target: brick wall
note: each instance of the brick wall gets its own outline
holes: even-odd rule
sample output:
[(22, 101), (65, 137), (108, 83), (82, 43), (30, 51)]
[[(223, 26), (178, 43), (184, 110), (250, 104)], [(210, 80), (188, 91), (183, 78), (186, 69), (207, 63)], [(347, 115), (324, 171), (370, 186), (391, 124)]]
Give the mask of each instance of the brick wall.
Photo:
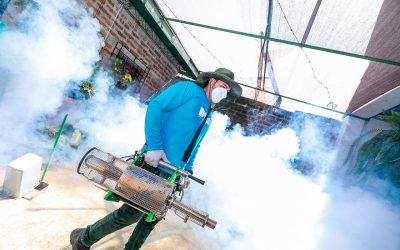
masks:
[(221, 101), (221, 105), (217, 106), (217, 111), (218, 111), (229, 116), (232, 122), (231, 126), (238, 124), (242, 125), (246, 132), (250, 134), (264, 134), (269, 133), (275, 129), (286, 127), (290, 127), (296, 130), (301, 130), (306, 120), (312, 120), (317, 123), (319, 127), (324, 130), (326, 136), (330, 143), (334, 144), (337, 138), (337, 130), (340, 126), (340, 121), (333, 119), (299, 111), (292, 112), (281, 109), (267, 104), (243, 97), (241, 97), (233, 101), (225, 99)]
[(250, 134), (256, 133), (257, 134), (263, 134), (268, 133), (275, 128), (279, 128), (283, 127), (287, 125), (291, 117), (291, 112), (286, 111), (254, 100), (243, 97), (241, 97), (233, 101), (226, 100), (226, 99), (221, 102), (222, 106), (218, 107), (218, 111), (229, 116), (232, 122), (232, 126), (238, 123), (242, 125), (246, 132)]
[(144, 82), (144, 86), (141, 90), (141, 94), (147, 96), (162, 86), (177, 74), (180, 68), (180, 65), (161, 41), (151, 29), (137, 11), (131, 6), (121, 9), (121, 4), (116, 0), (81, 0), (93, 15), (100, 23), (102, 27), (102, 35), (107, 39), (102, 54), (104, 64), (109, 64), (112, 59), (110, 56), (117, 42), (123, 44), (131, 53), (152, 68), (151, 69), (148, 76)]

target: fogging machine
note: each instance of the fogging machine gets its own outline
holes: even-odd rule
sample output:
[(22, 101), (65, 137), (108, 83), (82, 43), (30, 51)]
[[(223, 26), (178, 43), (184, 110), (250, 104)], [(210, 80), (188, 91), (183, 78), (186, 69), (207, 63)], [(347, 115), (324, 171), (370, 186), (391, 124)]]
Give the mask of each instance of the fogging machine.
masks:
[(91, 148), (83, 157), (78, 165), (77, 172), (93, 182), (101, 189), (107, 192), (111, 192), (117, 195), (119, 199), (131, 206), (147, 214), (153, 213), (156, 219), (163, 219), (170, 208), (181, 218), (186, 222), (189, 220), (203, 227), (205, 226), (214, 229), (217, 223), (216, 221), (210, 218), (208, 214), (182, 202), (183, 194), (182, 190), (189, 186), (189, 178), (193, 179), (201, 183), (203, 181), (189, 174), (189, 172), (177, 169), (173, 166), (160, 160), (160, 166), (178, 173), (183, 179), (183, 185), (179, 185), (175, 183), (171, 183), (157, 175), (137, 166), (96, 148)]

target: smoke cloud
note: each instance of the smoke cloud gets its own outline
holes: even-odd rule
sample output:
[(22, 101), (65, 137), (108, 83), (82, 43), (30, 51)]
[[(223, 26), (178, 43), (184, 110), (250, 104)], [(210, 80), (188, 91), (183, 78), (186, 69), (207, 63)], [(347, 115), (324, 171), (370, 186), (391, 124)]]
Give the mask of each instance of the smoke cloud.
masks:
[(118, 156), (132, 155), (135, 150), (140, 150), (145, 141), (144, 134), (145, 105), (140, 103), (137, 98), (127, 95), (111, 95), (108, 87), (113, 85), (113, 80), (105, 72), (100, 72), (95, 78), (95, 80), (98, 91), (90, 100), (88, 105), (85, 109), (81, 111), (85, 116), (77, 120), (76, 126), (81, 129), (88, 135), (81, 147), (86, 149), (95, 146), (107, 152), (113, 153)]
[[(295, 131), (289, 128), (278, 130), (273, 135), (243, 137), (240, 127), (228, 132), (223, 131), (229, 120), (223, 116), (215, 116), (212, 129), (206, 137), (195, 163), (195, 173), (206, 180), (206, 185), (202, 187), (192, 183), (191, 201), (199, 208), (205, 208), (218, 223), (215, 231), (198, 230), (198, 233), (217, 240), (223, 249), (373, 249), (399, 249), (400, 245), (399, 232), (400, 213), (398, 208), (368, 192), (355, 187), (346, 187), (340, 182), (335, 180), (329, 173), (331, 160), (321, 160), (321, 155), (330, 158), (332, 153), (326, 152), (327, 147), (320, 139), (321, 130), (314, 123), (303, 127), (310, 131)], [(320, 168), (317, 174), (307, 177), (292, 168), (290, 163), (299, 152), (300, 144), (313, 144), (312, 155), (308, 160)]]
[(28, 148), (37, 147), (39, 142), (35, 134), (42, 117), (54, 115), (62, 104), (64, 91), (68, 82), (78, 82), (86, 79), (91, 76), (95, 64), (100, 58), (98, 52), (103, 42), (97, 34), (100, 30), (100, 26), (94, 18), (90, 17), (78, 2), (63, 0), (58, 1), (40, 0), (35, 6), (18, 15), (14, 23), (8, 30), (0, 33), (0, 116), (2, 120), (0, 124), (0, 151), (4, 157), (3, 161), (7, 161)]

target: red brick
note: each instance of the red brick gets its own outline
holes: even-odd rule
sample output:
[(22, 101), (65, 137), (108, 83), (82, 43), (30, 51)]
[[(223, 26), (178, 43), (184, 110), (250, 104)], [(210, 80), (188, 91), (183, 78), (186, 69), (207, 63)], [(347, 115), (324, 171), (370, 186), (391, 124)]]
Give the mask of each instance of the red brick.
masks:
[(116, 11), (114, 9), (111, 5), (108, 5), (111, 3), (107, 3), (107, 5), (105, 5), (105, 10), (106, 8), (107, 12), (111, 14), (111, 17), (114, 17), (116, 15)]
[(110, 33), (113, 37), (117, 37), (117, 34), (113, 31), (115, 30), (111, 30)]
[(119, 30), (117, 30), (118, 35), (123, 39), (126, 39), (126, 36)]
[(114, 24), (115, 28), (120, 29), (118, 30), (123, 30), (122, 26), (116, 21)]
[(106, 24), (103, 20), (99, 19), (98, 18), (99, 23), (105, 28), (108, 28), (108, 24), (107, 26)]
[(126, 31), (128, 31), (132, 29), (132, 27), (127, 24), (124, 24), (124, 27)]

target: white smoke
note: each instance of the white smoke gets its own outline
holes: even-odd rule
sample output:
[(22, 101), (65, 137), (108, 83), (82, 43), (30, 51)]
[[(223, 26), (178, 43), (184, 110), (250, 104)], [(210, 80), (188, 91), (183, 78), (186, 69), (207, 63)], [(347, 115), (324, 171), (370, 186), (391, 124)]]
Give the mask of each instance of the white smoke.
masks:
[(329, 200), (320, 222), (323, 226), (321, 237), (318, 242), (317, 249), (331, 250), (338, 249), (352, 250), (357, 249), (366, 249), (370, 250), (381, 249), (392, 249), (390, 250), (400, 249), (400, 240), (398, 236), (400, 233), (400, 211), (398, 207), (393, 207), (389, 201), (380, 199), (370, 193), (355, 187), (349, 188), (341, 188), (338, 183), (332, 183), (328, 188)]
[(206, 137), (195, 163), (195, 174), (205, 179), (207, 184), (203, 187), (193, 182), (190, 197), (197, 208), (201, 208), (210, 213), (211, 217), (219, 221), (214, 232), (201, 229), (197, 232), (217, 240), (223, 249), (350, 249), (399, 249), (400, 244), (398, 224), (400, 220), (399, 210), (369, 193), (357, 188), (348, 189), (330, 180), (331, 176), (322, 174), (308, 178), (293, 170), (289, 163), (298, 154), (300, 141), (313, 145), (314, 160), (313, 164), (327, 168), (326, 162), (317, 155), (331, 156), (324, 151), (326, 146), (318, 142), (319, 134), (316, 126), (304, 126), (315, 131), (303, 131), (296, 134), (292, 129), (282, 129), (272, 135), (243, 137), (239, 129), (226, 133), (224, 129), (227, 123), (227, 117), (215, 116), (210, 132)]
[(0, 151), (5, 158), (1, 161), (8, 160), (20, 153), (20, 148), (27, 147), (35, 148), (38, 142), (34, 132), (44, 124), (37, 124), (42, 117), (48, 115), (54, 115), (62, 103), (65, 88), (68, 82), (74, 81), (78, 82), (86, 79), (91, 76), (95, 63), (100, 59), (98, 51), (101, 47), (102, 41), (98, 35), (100, 26), (96, 20), (88, 15), (82, 5), (75, 1), (60, 0), (56, 1), (40, 0), (35, 8), (31, 8), (17, 17), (13, 26), (0, 34), (0, 116), (2, 120), (0, 124)]
[(84, 119), (78, 120), (76, 126), (89, 134), (81, 148), (87, 149), (94, 146), (104, 151), (109, 152), (118, 156), (132, 155), (135, 150), (140, 150), (145, 141), (144, 134), (145, 105), (140, 103), (137, 98), (127, 95), (122, 95), (112, 96), (108, 91), (108, 87), (113, 84), (113, 80), (103, 72), (100, 72), (95, 78), (96, 85), (98, 90), (96, 94), (90, 99), (88, 107), (85, 110), (81, 110), (85, 115)]

